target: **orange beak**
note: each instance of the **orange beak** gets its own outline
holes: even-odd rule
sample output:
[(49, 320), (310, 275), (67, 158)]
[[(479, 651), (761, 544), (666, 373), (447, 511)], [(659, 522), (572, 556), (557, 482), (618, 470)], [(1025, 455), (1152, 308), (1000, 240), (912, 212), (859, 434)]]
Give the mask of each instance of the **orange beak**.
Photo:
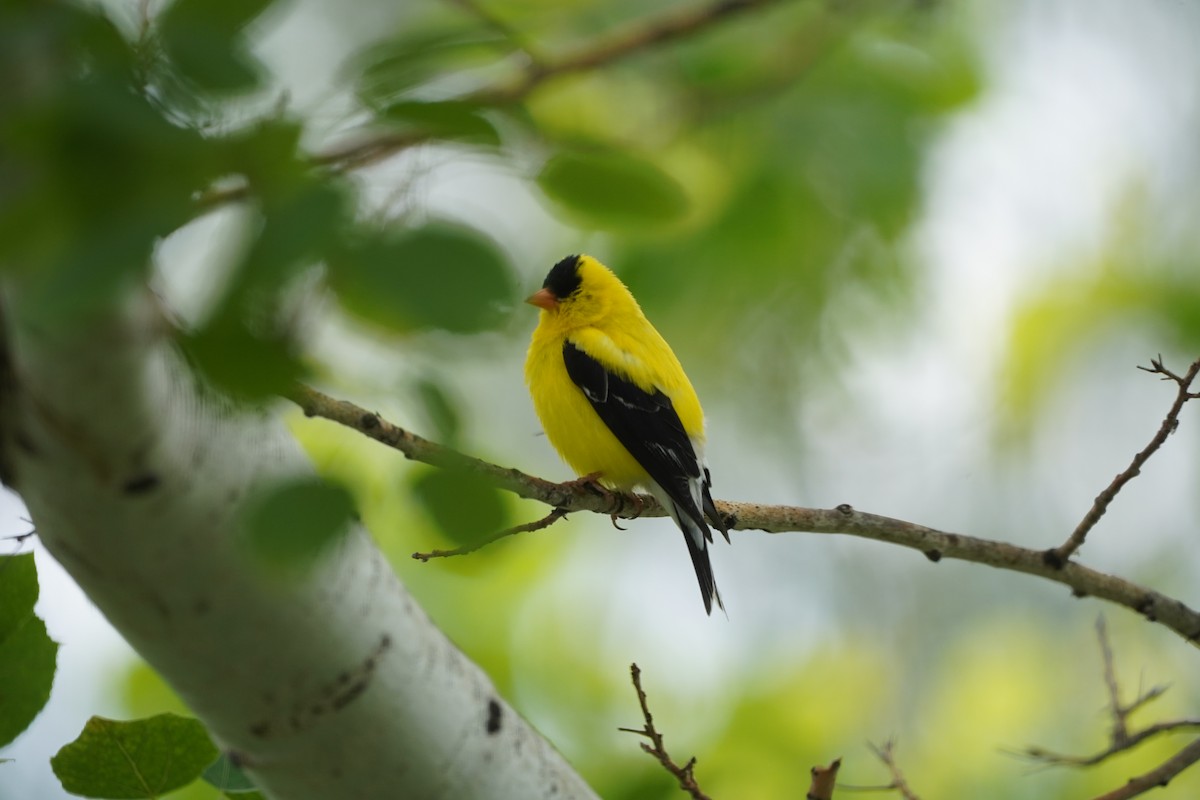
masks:
[(558, 299), (548, 288), (542, 288), (526, 299), (525, 302), (539, 307), (546, 310), (554, 310), (558, 305)]

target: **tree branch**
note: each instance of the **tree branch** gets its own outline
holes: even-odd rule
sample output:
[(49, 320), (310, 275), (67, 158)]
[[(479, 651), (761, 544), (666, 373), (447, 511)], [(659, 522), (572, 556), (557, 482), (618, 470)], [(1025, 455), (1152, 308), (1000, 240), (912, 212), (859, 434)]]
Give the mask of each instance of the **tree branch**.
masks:
[(637, 694), (644, 721), (644, 727), (640, 729), (619, 728), (619, 730), (643, 736), (650, 740), (650, 744), (642, 743), (641, 748), (656, 759), (669, 772), (678, 780), (679, 786), (695, 800), (712, 800), (700, 788), (693, 774), (696, 763), (695, 757), (689, 759), (685, 765), (680, 766), (674, 762), (666, 751), (662, 735), (655, 728), (646, 695), (641, 685), (640, 676), (641, 672), (637, 664), (633, 663), (630, 668), (632, 682)]
[(244, 513), (253, 492), (312, 474), (312, 465), (278, 415), (239, 407), (203, 388), (163, 329), (152, 294), (141, 291), (85, 318), (61, 323), (38, 317), (33, 303), (21, 304), (20, 275), (11, 272), (0, 284), (0, 365), (11, 364), (10, 380), (0, 382), (0, 455), (5, 481), (25, 501), (41, 542), (138, 653), (169, 683), (224, 747), (237, 751), (264, 795), (291, 800), (351, 800), (381, 797), (595, 800), (595, 795), (555, 749), (504, 702), (487, 676), (447, 639), (413, 600), (364, 529), (350, 528), (301, 575), (267, 576), (244, 547)]
[[(1094, 596), (1130, 609), (1171, 630), (1192, 644), (1200, 642), (1200, 613), (1176, 599), (1114, 575), (1095, 570), (1072, 561), (1057, 569), (1046, 562), (1045, 552), (997, 541), (941, 531), (906, 521), (860, 512), (845, 503), (830, 510), (724, 501), (715, 503), (731, 530), (759, 530), (769, 533), (802, 532), (849, 535), (891, 543), (917, 550), (935, 563), (945, 559), (957, 559), (1037, 576), (1070, 587), (1075, 597)], [(342, 424), (404, 453), (408, 458), (435, 466), (470, 470), (500, 489), (570, 512), (588, 511), (627, 518), (666, 515), (653, 496), (616, 493), (602, 495), (590, 492), (576, 482), (559, 484), (479, 460), (406, 431), (347, 401), (333, 399), (308, 387), (297, 387), (290, 396), (308, 416), (321, 417)]]
[(1137, 367), (1144, 371), (1163, 376), (1163, 380), (1173, 380), (1177, 385), (1177, 395), (1170, 409), (1150, 443), (1134, 457), (1130, 465), (1122, 472), (1096, 497), (1092, 506), (1066, 541), (1058, 548), (1047, 551), (1045, 555), (1051, 566), (1062, 566), (1082, 546), (1088, 533), (1100, 520), (1115, 497), (1127, 483), (1139, 474), (1142, 466), (1165, 442), (1169, 435), (1177, 429), (1182, 408), (1187, 401), (1200, 397), (1200, 393), (1191, 392), (1190, 388), (1200, 371), (1200, 359), (1193, 362), (1185, 374), (1180, 376), (1165, 368), (1161, 356), (1151, 361), (1152, 367)]
[(919, 796), (908, 786), (902, 771), (896, 761), (894, 756), (895, 740), (890, 739), (881, 746), (873, 744), (868, 745), (872, 751), (888, 769), (892, 779), (891, 783), (883, 789), (899, 791), (904, 800), (920, 800)]
[(1030, 747), (1018, 754), (1050, 766), (1064, 766), (1084, 768), (1096, 765), (1117, 754), (1133, 749), (1145, 741), (1160, 734), (1195, 728), (1200, 728), (1200, 719), (1185, 719), (1155, 723), (1133, 733), (1130, 732), (1128, 721), (1132, 713), (1164, 694), (1167, 687), (1156, 686), (1138, 694), (1136, 698), (1127, 704), (1120, 700), (1120, 685), (1116, 674), (1115, 663), (1104, 617), (1100, 616), (1095, 624), (1103, 662), (1105, 687), (1109, 697), (1109, 710), (1112, 720), (1109, 745), (1106, 749), (1088, 756), (1074, 756), (1057, 753), (1037, 747)]
[(566, 516), (568, 512), (560, 508), (554, 508), (551, 512), (541, 519), (533, 522), (510, 527), (483, 539), (475, 543), (448, 550), (435, 550), (427, 552), (414, 552), (411, 557), (424, 563), (434, 558), (442, 558), (463, 555), (474, 552), (503, 538), (520, 533), (531, 532), (544, 529)]
[(1166, 787), (1174, 777), (1193, 764), (1200, 760), (1200, 739), (1196, 739), (1158, 767), (1139, 776), (1130, 779), (1126, 784), (1119, 788), (1093, 798), (1093, 800), (1128, 800), (1155, 788)]
[[(632, 24), (623, 30), (598, 39), (574, 53), (556, 60), (531, 57), (516, 78), (467, 94), (462, 100), (486, 105), (501, 106), (521, 102), (538, 87), (552, 78), (604, 67), (658, 46), (696, 34), (728, 19), (753, 10), (781, 4), (783, 0), (717, 0), (706, 5), (690, 8), (674, 9)], [(359, 134), (310, 157), (310, 165), (339, 174), (374, 164), (409, 148), (429, 141), (430, 135), (422, 132), (374, 131)], [(251, 193), (244, 182), (206, 189), (196, 200), (197, 209), (204, 211), (245, 198)], [(497, 21), (489, 16), (489, 24), (495, 27)], [(456, 0), (461, 6), (470, 0)]]

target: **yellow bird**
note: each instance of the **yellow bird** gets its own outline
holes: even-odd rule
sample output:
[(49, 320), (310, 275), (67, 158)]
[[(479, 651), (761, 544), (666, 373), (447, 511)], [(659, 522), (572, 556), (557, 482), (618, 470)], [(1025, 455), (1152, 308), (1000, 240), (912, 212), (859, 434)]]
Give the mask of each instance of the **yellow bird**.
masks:
[(548, 273), (542, 288), (526, 300), (541, 309), (526, 360), (525, 376), (537, 414), (551, 443), (574, 471), (622, 492), (641, 485), (657, 498), (683, 533), (694, 566), (707, 614), (711, 614), (713, 601), (724, 607), (715, 583), (707, 546), (714, 539), (704, 516), (729, 540), (727, 528), (710, 495), (711, 477), (703, 455), (705, 424), (700, 402), (676, 355), (646, 317), (627, 287), (605, 266), (588, 255), (572, 255), (558, 262)]

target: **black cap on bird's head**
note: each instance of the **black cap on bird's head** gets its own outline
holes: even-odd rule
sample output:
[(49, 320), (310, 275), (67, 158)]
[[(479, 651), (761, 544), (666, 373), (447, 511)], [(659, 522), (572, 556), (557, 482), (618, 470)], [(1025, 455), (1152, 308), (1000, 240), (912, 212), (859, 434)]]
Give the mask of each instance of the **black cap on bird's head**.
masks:
[(579, 267), (581, 259), (580, 255), (570, 255), (553, 266), (543, 283), (543, 288), (527, 299), (527, 302), (548, 310), (557, 306), (558, 301), (565, 299), (580, 289), (582, 281), (579, 272)]

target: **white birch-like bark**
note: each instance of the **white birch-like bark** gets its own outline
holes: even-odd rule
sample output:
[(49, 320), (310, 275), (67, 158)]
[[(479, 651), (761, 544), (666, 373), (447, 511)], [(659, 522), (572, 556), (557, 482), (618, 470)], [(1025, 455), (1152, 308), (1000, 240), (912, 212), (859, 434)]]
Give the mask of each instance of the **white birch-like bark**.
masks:
[(442, 635), (412, 599), (364, 531), (352, 531), (310, 574), (295, 580), (268, 579), (246, 559), (237, 542), (239, 505), (255, 485), (310, 472), (312, 467), (277, 416), (225, 404), (199, 385), (164, 333), (156, 304), (146, 292), (101, 318), (71, 327), (46, 324), (22, 312), (19, 293), (6, 286), (3, 309), (8, 375), (0, 378), (0, 467), (27, 505), (41, 540), (133, 647), (172, 685), (222, 744), (245, 757), (250, 772), (268, 796), (282, 800), (354, 800), (358, 798), (488, 798), (524, 800), (596, 797), (558, 753), (499, 697), (487, 677)]

